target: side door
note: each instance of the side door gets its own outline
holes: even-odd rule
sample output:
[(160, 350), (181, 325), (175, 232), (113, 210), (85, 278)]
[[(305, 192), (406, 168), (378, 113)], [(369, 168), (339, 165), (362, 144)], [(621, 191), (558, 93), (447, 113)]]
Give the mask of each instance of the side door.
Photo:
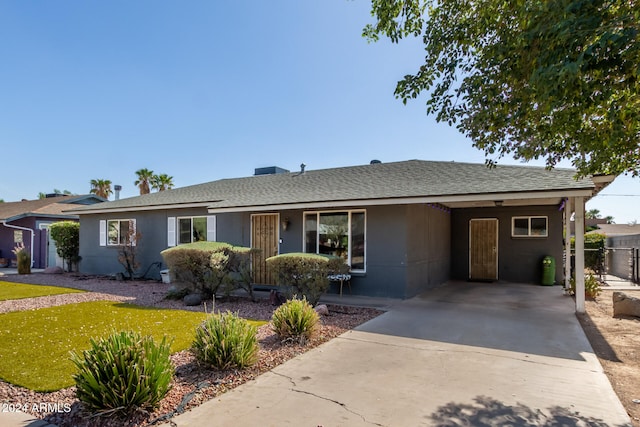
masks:
[(493, 281), (498, 279), (498, 219), (471, 219), (469, 226), (470, 233), (469, 240), (469, 279), (481, 281)]

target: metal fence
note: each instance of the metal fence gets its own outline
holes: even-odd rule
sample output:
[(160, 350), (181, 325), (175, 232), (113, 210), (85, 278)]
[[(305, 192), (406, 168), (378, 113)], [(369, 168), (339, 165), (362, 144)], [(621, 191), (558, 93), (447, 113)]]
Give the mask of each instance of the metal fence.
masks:
[(604, 264), (604, 272), (608, 275), (638, 284), (640, 282), (639, 275), (639, 248), (606, 247), (605, 249)]
[[(606, 247), (602, 249), (585, 249), (585, 268), (593, 271), (599, 278), (603, 282), (619, 281), (632, 282), (636, 284), (640, 284), (640, 248)], [(571, 272), (573, 276), (575, 269), (575, 251), (572, 249), (571, 260)]]

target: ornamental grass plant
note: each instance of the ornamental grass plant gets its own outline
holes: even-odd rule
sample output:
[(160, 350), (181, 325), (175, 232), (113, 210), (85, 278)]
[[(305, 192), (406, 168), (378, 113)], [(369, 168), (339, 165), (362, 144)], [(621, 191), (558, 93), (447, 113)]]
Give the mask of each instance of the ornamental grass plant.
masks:
[(133, 331), (124, 331), (111, 334), (107, 338), (91, 339), (91, 348), (80, 353), (72, 352), (71, 359), (78, 371), (73, 375), (78, 399), (84, 403), (87, 408), (102, 414), (126, 414), (138, 409), (149, 410), (154, 409), (169, 390), (174, 370), (170, 360), (170, 344), (164, 336), (157, 345), (151, 336), (145, 336)]
[(288, 341), (301, 344), (305, 344), (310, 339), (314, 336), (318, 328), (319, 315), (307, 301), (306, 299), (291, 299), (286, 302), (275, 310), (271, 320), (273, 331), (284, 341)]
[(224, 313), (210, 315), (196, 330), (195, 339), (193, 343), (193, 349), (196, 356), (200, 361), (211, 366), (216, 369), (221, 370), (236, 368), (241, 369), (257, 363), (259, 350), (256, 327), (246, 320), (229, 311)]

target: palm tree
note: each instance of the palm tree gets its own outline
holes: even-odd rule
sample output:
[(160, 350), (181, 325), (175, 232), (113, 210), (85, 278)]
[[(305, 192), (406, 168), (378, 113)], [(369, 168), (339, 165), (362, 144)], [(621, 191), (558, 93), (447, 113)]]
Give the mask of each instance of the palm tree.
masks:
[(597, 209), (591, 209), (585, 213), (585, 218), (590, 219), (597, 219), (601, 218), (601, 214), (599, 210)]
[(158, 191), (164, 191), (174, 188), (173, 177), (166, 174), (161, 174), (159, 175), (154, 175), (151, 181), (152, 188)]
[(107, 199), (113, 192), (111, 188), (111, 180), (93, 179), (90, 182), (91, 188), (90, 193), (95, 194), (100, 197)]
[(152, 181), (154, 176), (152, 171), (148, 169), (144, 168), (137, 171), (138, 179), (134, 183), (134, 185), (138, 186), (141, 195), (150, 193), (150, 185)]

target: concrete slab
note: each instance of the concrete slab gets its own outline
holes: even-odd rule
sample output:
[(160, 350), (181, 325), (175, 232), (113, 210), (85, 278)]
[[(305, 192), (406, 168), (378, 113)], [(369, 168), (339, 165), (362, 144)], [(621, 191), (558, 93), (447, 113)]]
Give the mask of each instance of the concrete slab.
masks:
[[(3, 412), (7, 408), (3, 408), (0, 412), (0, 425), (4, 427), (56, 427), (42, 420), (37, 419), (30, 415), (19, 411), (13, 412)], [(6, 402), (8, 404), (12, 402)]]
[(492, 284), (451, 283), (415, 298), (392, 305), (387, 313), (319, 347), (289, 361), (254, 380), (171, 420), (174, 426), (232, 425), (237, 426), (358, 426), (371, 425), (388, 426), (563, 425), (632, 426), (629, 419), (613, 390), (575, 317), (573, 299), (563, 296), (561, 288), (502, 283)]

